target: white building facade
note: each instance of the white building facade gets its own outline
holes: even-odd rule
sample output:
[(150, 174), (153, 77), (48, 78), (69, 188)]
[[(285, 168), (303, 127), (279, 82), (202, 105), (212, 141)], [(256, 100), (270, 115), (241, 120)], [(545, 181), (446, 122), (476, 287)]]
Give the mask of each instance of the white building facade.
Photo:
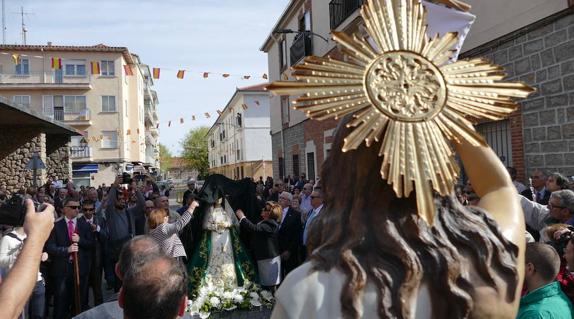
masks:
[(250, 177), (257, 181), (261, 176), (264, 180), (267, 176), (272, 176), (271, 140), (270, 129), (269, 94), (265, 89), (264, 84), (237, 89), (233, 96), (208, 132), (208, 146), (209, 172), (215, 174), (221, 174), (233, 179), (239, 179)]

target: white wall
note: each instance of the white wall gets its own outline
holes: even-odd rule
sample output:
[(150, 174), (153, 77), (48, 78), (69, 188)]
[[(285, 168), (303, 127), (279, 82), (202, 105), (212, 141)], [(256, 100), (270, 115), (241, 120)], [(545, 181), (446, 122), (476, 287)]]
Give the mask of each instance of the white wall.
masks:
[(514, 31), (567, 8), (567, 0), (467, 0), (465, 1), (473, 7), (470, 12), (477, 16), (477, 18), (466, 40), (462, 52), (469, 50)]

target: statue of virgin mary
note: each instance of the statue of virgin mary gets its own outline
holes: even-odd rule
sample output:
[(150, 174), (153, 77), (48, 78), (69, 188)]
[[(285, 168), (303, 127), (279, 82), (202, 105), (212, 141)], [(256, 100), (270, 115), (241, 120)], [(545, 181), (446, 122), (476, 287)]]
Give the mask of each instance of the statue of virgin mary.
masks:
[(246, 284), (257, 282), (257, 276), (256, 269), (239, 233), (238, 222), (233, 211), (240, 209), (252, 212), (256, 211), (257, 203), (249, 190), (254, 187), (253, 182), (249, 180), (233, 181), (221, 175), (212, 175), (206, 181), (197, 199), (201, 204), (189, 228), (184, 229), (183, 240), (190, 257), (188, 264), (188, 271), (190, 276), (189, 289), (191, 299), (195, 298), (200, 288), (206, 286), (213, 287), (220, 290), (229, 291)]

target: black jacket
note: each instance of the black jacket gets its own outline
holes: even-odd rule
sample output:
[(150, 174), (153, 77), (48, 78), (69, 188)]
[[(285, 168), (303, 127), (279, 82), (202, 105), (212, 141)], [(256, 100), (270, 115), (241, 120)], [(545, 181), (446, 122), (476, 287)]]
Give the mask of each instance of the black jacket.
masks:
[(247, 218), (243, 218), (240, 223), (241, 230), (243, 230), (252, 233), (250, 247), (256, 260), (261, 260), (273, 258), (279, 255), (279, 250), (276, 232), (279, 225), (275, 220), (270, 219), (261, 221), (257, 224), (251, 223)]
[[(547, 205), (549, 201), (551, 193), (549, 190), (545, 189), (544, 194), (545, 195), (541, 197), (543, 198), (537, 198), (536, 202), (543, 205)], [(533, 198), (531, 189), (529, 188), (528, 188), (522, 192), (521, 195), (527, 198), (532, 201)]]
[(280, 253), (286, 251), (290, 252), (291, 256), (295, 257), (299, 251), (301, 241), (300, 239), (302, 235), (301, 232), (302, 231), (301, 216), (299, 212), (291, 208), (289, 208), (286, 215), (283, 220), (282, 224), (279, 227), (277, 233), (277, 238), (279, 242)]
[[(56, 222), (48, 240), (46, 243), (46, 251), (49, 255), (52, 261), (50, 268), (50, 275), (57, 277), (60, 276), (66, 276), (66, 274), (73, 271), (73, 265), (70, 261), (70, 255), (67, 248), (71, 245), (66, 222), (67, 219), (63, 218)], [(79, 262), (80, 276), (89, 275), (91, 263), (91, 253), (95, 243), (93, 235), (89, 224), (82, 218), (77, 218), (76, 231), (81, 239), (78, 244), (79, 248), (78, 256)]]

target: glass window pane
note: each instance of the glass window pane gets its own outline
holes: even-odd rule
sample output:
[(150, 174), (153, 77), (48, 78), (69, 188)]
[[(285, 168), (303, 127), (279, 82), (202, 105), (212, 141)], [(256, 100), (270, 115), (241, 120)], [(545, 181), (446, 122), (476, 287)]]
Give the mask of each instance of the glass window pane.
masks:
[(65, 65), (65, 75), (75, 75), (75, 66), (70, 64), (66, 64), (68, 65)]
[(86, 67), (83, 63), (82, 65), (77, 65), (77, 75), (86, 75)]

